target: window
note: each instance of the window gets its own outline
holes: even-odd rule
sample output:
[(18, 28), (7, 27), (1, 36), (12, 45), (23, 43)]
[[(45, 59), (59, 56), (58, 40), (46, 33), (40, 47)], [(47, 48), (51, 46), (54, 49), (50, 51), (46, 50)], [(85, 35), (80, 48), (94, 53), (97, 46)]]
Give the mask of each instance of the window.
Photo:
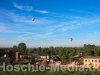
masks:
[(87, 62), (87, 60), (84, 61)]
[(100, 60), (99, 61), (100, 63)]
[(94, 61), (93, 59), (92, 62)]
[(97, 62), (97, 60), (94, 61)]

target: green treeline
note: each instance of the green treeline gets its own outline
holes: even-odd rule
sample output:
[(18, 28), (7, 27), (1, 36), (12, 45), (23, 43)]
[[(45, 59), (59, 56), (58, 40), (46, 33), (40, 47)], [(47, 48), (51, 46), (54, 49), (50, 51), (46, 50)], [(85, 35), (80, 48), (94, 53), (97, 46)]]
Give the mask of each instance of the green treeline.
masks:
[[(15, 52), (18, 51), (22, 54), (29, 54), (30, 52), (30, 55), (34, 58), (38, 56), (41, 56), (46, 55), (51, 56), (56, 55), (60, 57), (58, 58), (60, 58), (62, 62), (68, 63), (74, 60), (74, 58), (73, 57), (80, 54), (83, 56), (81, 57), (88, 56), (100, 56), (100, 47), (98, 46), (88, 44), (84, 44), (84, 46), (82, 47), (56, 47), (50, 46), (52, 47), (47, 47), (43, 48), (45, 47), (31, 48), (27, 48), (26, 44), (24, 43), (19, 43), (18, 46), (13, 46), (13, 48), (1, 48), (0, 51), (0, 57), (5, 53), (7, 53), (11, 60), (11, 57), (14, 57)], [(75, 60), (77, 60), (76, 58)]]

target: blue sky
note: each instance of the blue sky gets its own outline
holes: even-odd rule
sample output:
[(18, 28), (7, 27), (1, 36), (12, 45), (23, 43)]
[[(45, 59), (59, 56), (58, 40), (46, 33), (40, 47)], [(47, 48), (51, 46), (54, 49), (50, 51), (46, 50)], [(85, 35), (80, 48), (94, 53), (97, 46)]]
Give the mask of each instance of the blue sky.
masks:
[[(0, 47), (13, 47), (11, 46), (16, 45), (21, 42), (22, 42), (26, 43), (28, 47), (39, 47), (58, 46), (72, 46), (70, 47), (77, 46), (83, 46), (83, 44), (91, 44), (100, 45), (100, 0), (0, 0)], [(69, 38), (73, 38), (73, 41), (71, 42), (70, 43)], [(33, 16), (34, 17), (36, 18), (35, 21), (32, 21)]]

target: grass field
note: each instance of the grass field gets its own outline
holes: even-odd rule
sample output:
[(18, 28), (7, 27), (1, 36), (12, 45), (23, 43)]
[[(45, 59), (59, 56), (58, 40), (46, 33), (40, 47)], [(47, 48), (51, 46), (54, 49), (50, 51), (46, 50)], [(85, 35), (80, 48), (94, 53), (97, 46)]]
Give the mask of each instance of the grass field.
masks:
[(0, 75), (100, 75), (100, 71), (89, 72), (91, 71), (83, 72), (74, 71), (70, 72), (66, 71), (67, 72), (59, 72), (61, 71), (57, 72), (53, 72), (47, 71), (39, 72), (41, 71), (35, 72), (4, 72), (0, 71)]

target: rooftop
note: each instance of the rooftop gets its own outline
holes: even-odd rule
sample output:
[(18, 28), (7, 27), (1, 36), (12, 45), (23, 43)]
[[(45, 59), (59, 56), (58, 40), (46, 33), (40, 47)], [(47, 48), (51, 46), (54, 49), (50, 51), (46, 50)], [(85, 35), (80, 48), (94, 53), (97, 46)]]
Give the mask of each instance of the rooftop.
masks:
[(89, 58), (96, 59), (100, 59), (100, 56), (86, 56), (83, 58)]

